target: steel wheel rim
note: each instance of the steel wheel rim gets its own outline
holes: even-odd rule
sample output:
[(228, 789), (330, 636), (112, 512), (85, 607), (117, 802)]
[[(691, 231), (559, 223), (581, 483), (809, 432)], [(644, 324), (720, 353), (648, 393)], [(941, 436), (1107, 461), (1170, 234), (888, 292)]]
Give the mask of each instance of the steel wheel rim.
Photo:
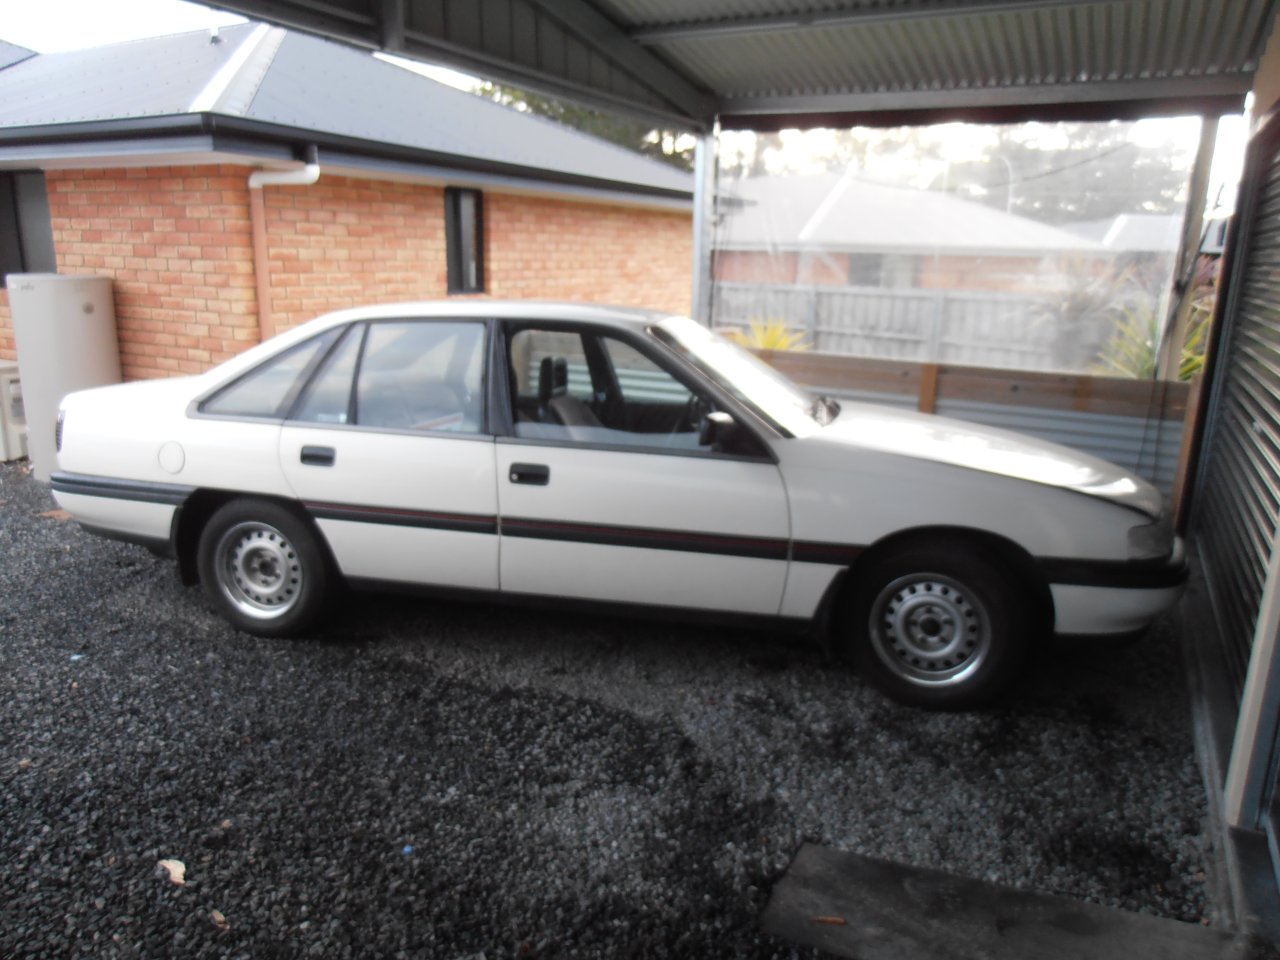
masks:
[(219, 540), (215, 556), (215, 568), (218, 584), (224, 595), (241, 613), (256, 619), (268, 620), (285, 616), (298, 602), (305, 582), (303, 568), (295, 547), (279, 529), (265, 522), (251, 521), (237, 524), (228, 530)]
[(991, 618), (985, 606), (970, 588), (947, 576), (925, 572), (900, 577), (884, 587), (872, 603), (869, 628), (873, 649), (882, 662), (896, 675), (909, 682), (920, 686), (941, 687), (958, 684), (972, 676), (986, 660), (990, 652), (992, 636)]

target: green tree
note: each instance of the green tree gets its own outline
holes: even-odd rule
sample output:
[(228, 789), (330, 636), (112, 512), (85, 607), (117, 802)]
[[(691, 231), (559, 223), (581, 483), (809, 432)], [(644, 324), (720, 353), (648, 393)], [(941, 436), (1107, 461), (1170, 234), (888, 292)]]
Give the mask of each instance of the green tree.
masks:
[(1052, 137), (1044, 137), (1042, 125), (997, 126), (995, 139), (977, 160), (954, 164), (930, 186), (935, 189), (945, 189), (1010, 212), (1049, 224), (1108, 218), (1123, 213), (1178, 213), (1192, 162), (1193, 143), (1140, 144), (1130, 139), (1130, 125), (1122, 123), (1064, 123), (1057, 126)]
[(902, 172), (905, 186), (915, 176), (923, 165), (940, 162), (944, 153), (944, 142), (927, 128), (855, 128), (847, 131), (810, 131), (799, 138), (804, 144), (798, 149), (789, 149), (783, 134), (778, 132), (758, 132), (721, 141), (720, 172), (731, 178), (820, 173), (831, 171), (849, 171), (860, 176), (877, 161), (889, 161), (888, 165)]
[(513, 87), (485, 82), (475, 92), (507, 107), (547, 118), (684, 170), (693, 170), (694, 141), (677, 130), (655, 128), (652, 124), (618, 114), (600, 111)]
[(1124, 213), (1179, 213), (1195, 149), (1194, 139), (1178, 128), (1163, 143), (1135, 140), (1132, 123), (1083, 123), (979, 125), (812, 131), (800, 136), (792, 132), (731, 136), (722, 141), (721, 172), (731, 178), (841, 171), (899, 185), (944, 191), (1025, 217), (1052, 224), (1108, 218)]

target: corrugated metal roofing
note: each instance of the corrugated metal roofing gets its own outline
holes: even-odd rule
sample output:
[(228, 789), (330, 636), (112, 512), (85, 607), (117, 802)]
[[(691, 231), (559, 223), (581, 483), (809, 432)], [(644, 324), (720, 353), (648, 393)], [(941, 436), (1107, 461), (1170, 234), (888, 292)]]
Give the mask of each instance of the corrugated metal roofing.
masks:
[(215, 41), (204, 31), (35, 57), (0, 71), (0, 130), (11, 144), (28, 132), (35, 139), (62, 125), (80, 122), (165, 117), (202, 111), (295, 129), (301, 141), (310, 133), (330, 135), (420, 154), (431, 162), (465, 166), (468, 161), (563, 178), (587, 180), (624, 190), (639, 188), (683, 196), (693, 192), (690, 174), (550, 120), (511, 109), (387, 63), (348, 46), (250, 23), (220, 30)]
[(723, 207), (722, 221), (716, 232), (716, 248), (730, 250), (803, 250), (975, 254), (1035, 256), (1069, 253), (1106, 253), (1106, 248), (1089, 238), (945, 193), (883, 184), (836, 173), (752, 178), (721, 183), (721, 195), (732, 201)]
[[(1043, 5), (1023, 9), (929, 18), (836, 21), (819, 29), (806, 27), (740, 33), (715, 31), (712, 26), (655, 38), (654, 45), (678, 68), (719, 92), (723, 113), (770, 111), (788, 99), (800, 106), (831, 108), (841, 99), (855, 110), (859, 99), (876, 109), (890, 94), (902, 106), (936, 103), (998, 104), (1036, 95), (1054, 87), (1114, 87), (1121, 96), (1140, 95), (1143, 84), (1152, 92), (1191, 89), (1187, 81), (1198, 80), (1215, 89), (1245, 90), (1262, 48), (1271, 4), (1248, 0), (1113, 0), (1103, 3)], [(615, 7), (631, 10), (629, 0), (609, 0)], [(649, 0), (637, 0), (643, 10)]]
[(572, 96), (705, 123), (717, 114), (730, 126), (751, 125), (750, 119), (805, 114), (869, 115), (903, 110), (1014, 110), (1048, 116), (1062, 104), (1107, 103), (1096, 114), (1229, 109), (1247, 91), (1274, 17), (1277, 0), (698, 0), (573, 0), (490, 0), (472, 5), (445, 0), (399, 0), (378, 5), (365, 0), (214, 0), (214, 5), (364, 45), (389, 49)]

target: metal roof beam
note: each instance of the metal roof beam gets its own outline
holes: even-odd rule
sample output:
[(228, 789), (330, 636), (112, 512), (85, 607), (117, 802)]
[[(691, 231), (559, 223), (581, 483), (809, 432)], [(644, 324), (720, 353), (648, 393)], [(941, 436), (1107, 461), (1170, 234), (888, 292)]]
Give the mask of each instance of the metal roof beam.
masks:
[(601, 89), (584, 89), (565, 76), (496, 55), (473, 44), (457, 42), (446, 34), (413, 28), (408, 19), (410, 0), (210, 0), (211, 6), (356, 45), (429, 60), (556, 95), (566, 95), (681, 126), (705, 124), (715, 115), (716, 97), (700, 89), (667, 63), (631, 40), (626, 33), (596, 9), (589, 0), (526, 0), (529, 5), (584, 43), (613, 68), (624, 72), (667, 104), (665, 108), (638, 100), (629, 101)]
[(712, 21), (698, 21), (638, 28), (626, 34), (633, 42), (647, 46), (682, 40), (698, 40), (763, 33), (817, 30), (838, 27), (861, 26), (883, 23), (897, 23), (930, 19), (1053, 9), (1121, 3), (1127, 0), (959, 0), (918, 0), (913, 4), (889, 7), (867, 7), (838, 11), (825, 10), (808, 13), (767, 15)]
[(379, 25), (377, 17), (366, 12), (366, 3), (360, 3), (360, 10), (354, 9), (349, 3), (333, 3), (320, 0), (211, 0), (209, 6), (238, 14), (255, 21), (268, 22), (291, 29), (301, 30), (355, 45), (376, 49), (379, 41)]
[(404, 0), (379, 0), (378, 9), (379, 42), (382, 50), (391, 53), (398, 53), (404, 51), (406, 13)]
[(1221, 76), (977, 88), (813, 95), (786, 95), (727, 98), (721, 103), (721, 122), (724, 128), (762, 130), (851, 126), (901, 126), (962, 120), (997, 123), (1060, 119), (1129, 119), (1147, 116), (1216, 115), (1240, 111), (1249, 88), (1249, 76)]
[(530, 0), (531, 4), (584, 40), (604, 57), (640, 81), (691, 118), (708, 120), (715, 114), (716, 98), (697, 88), (671, 67), (634, 43), (630, 36), (605, 16), (587, 0)]

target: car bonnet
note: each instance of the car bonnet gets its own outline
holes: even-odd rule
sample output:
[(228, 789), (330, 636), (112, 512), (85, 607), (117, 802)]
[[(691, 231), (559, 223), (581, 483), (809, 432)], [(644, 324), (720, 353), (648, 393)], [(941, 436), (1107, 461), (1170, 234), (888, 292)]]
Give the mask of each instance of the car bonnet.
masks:
[(941, 417), (866, 404), (842, 401), (842, 411), (835, 421), (811, 435), (814, 440), (911, 457), (1078, 492), (1132, 508), (1153, 517), (1161, 515), (1162, 497), (1154, 486), (1121, 467), (1073, 449), (1013, 432)]

